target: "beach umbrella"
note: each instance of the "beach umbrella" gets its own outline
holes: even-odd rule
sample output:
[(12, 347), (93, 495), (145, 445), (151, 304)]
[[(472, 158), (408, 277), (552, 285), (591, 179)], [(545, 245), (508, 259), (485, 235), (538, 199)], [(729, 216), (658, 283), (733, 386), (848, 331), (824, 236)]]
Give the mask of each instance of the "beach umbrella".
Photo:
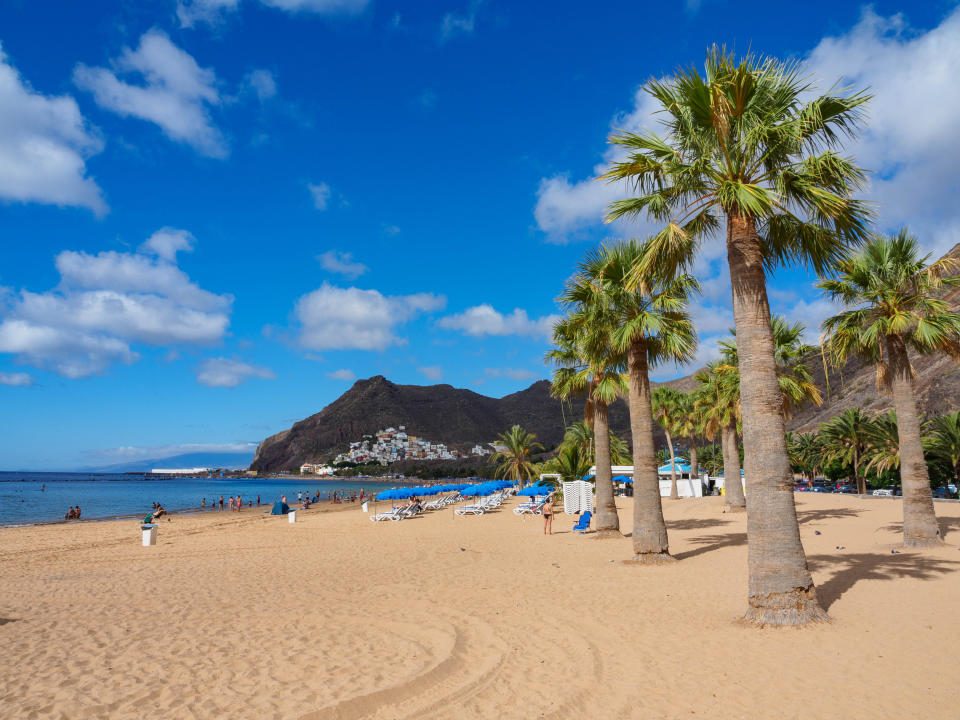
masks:
[(392, 499), (405, 499), (410, 497), (410, 493), (408, 489), (404, 488), (392, 488), (376, 495), (375, 499), (379, 500)]
[(593, 479), (595, 475), (591, 474), (589, 475), (584, 475), (582, 478), (583, 480), (588, 481)]
[(633, 481), (631, 477), (620, 475), (612, 478), (613, 482), (624, 483), (632, 483)]
[(543, 485), (537, 485), (533, 486), (529, 486), (517, 492), (518, 495), (529, 496), (544, 495), (549, 493), (553, 490), (551, 487)]

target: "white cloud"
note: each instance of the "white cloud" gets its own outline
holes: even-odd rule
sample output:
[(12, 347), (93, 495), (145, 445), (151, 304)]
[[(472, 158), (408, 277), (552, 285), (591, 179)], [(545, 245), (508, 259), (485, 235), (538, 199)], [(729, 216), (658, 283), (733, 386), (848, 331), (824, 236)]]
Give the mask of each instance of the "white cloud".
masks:
[(322, 182), (317, 184), (311, 183), (306, 184), (312, 197), (315, 208), (322, 211), (327, 209), (331, 193), (330, 187), (326, 183)]
[(207, 359), (198, 366), (196, 375), (198, 383), (210, 387), (220, 387), (225, 388), (238, 386), (249, 378), (274, 379), (276, 375), (269, 368), (259, 367), (237, 360), (221, 357)]
[(960, 8), (956, 8), (936, 27), (924, 33), (911, 29), (901, 13), (884, 19), (867, 6), (858, 24), (846, 34), (823, 39), (811, 53), (808, 61), (819, 82), (827, 86), (842, 77), (856, 89), (868, 89), (874, 96), (868, 107), (869, 119), (856, 140), (847, 144), (844, 151), (854, 156), (860, 165), (873, 171), (868, 197), (877, 203), (883, 227), (890, 228), (906, 223), (919, 234), (928, 251), (943, 252), (960, 240), (960, 207), (956, 203), (960, 182), (956, 169), (960, 163), (960, 144), (957, 140), (957, 118), (960, 114), (960, 94), (956, 90), (956, 75), (960, 62)]
[(326, 374), (327, 376), (333, 379), (349, 382), (356, 380), (356, 374), (350, 369), (340, 369)]
[(436, 382), (442, 379), (444, 372), (443, 368), (440, 366), (422, 366), (417, 368), (420, 373), (430, 380)]
[(153, 254), (172, 263), (176, 261), (176, 254), (180, 251), (189, 252), (193, 251), (193, 243), (195, 239), (189, 231), (165, 227), (156, 231), (139, 247), (139, 251)]
[[(200, 67), (192, 56), (172, 43), (165, 33), (155, 29), (144, 33), (136, 50), (125, 48), (119, 58), (113, 62), (113, 69), (93, 68), (80, 64), (74, 70), (74, 81), (77, 86), (92, 93), (98, 105), (124, 117), (136, 117), (156, 124), (172, 140), (190, 145), (203, 155), (220, 158), (228, 154), (227, 144), (221, 132), (214, 126), (210, 110), (221, 103), (214, 70)], [(120, 79), (119, 75), (140, 76), (141, 84), (133, 84)]]
[(200, 23), (206, 23), (210, 25), (216, 25), (223, 21), (225, 13), (238, 9), (240, 0), (177, 0), (176, 13), (182, 27), (188, 28)]
[(0, 321), (0, 352), (14, 354), (20, 362), (51, 369), (64, 376), (75, 378), (101, 372), (114, 363), (132, 363), (139, 357), (130, 344), (141, 343), (162, 347), (183, 344), (211, 345), (222, 339), (227, 330), (232, 297), (204, 291), (171, 262), (135, 253), (102, 252), (95, 255), (63, 250), (54, 261), (62, 279), (56, 289), (41, 293), (24, 290), (9, 296)]
[(34, 379), (30, 374), (19, 372), (12, 373), (4, 372), (0, 372), (0, 385), (23, 387), (27, 387), (34, 384)]
[(559, 315), (553, 314), (535, 319), (529, 318), (525, 310), (518, 308), (514, 309), (512, 313), (505, 315), (497, 311), (488, 303), (468, 308), (463, 312), (444, 317), (437, 321), (438, 326), (447, 329), (458, 330), (466, 334), (478, 337), (489, 335), (500, 336), (513, 335), (528, 336), (540, 339), (550, 339), (554, 325), (560, 319)]
[[(191, 27), (201, 22), (213, 25), (220, 25), (227, 13), (238, 9), (241, 0), (177, 0), (177, 7), (176, 11), (181, 27)], [(310, 12), (323, 15), (351, 15), (361, 13), (367, 6), (370, 0), (260, 0), (261, 4), (288, 12)]]
[(443, 297), (425, 293), (402, 296), (385, 296), (375, 290), (365, 290), (353, 287), (341, 288), (324, 283), (320, 288), (301, 297), (295, 305), (295, 315), (300, 324), (299, 342), (302, 347), (313, 350), (342, 350), (346, 349), (381, 350), (403, 341), (395, 333), (395, 328), (419, 314), (443, 309), (447, 300)]
[(367, 7), (369, 0), (259, 0), (265, 5), (289, 12), (311, 12), (319, 14), (342, 14), (346, 15), (359, 13)]
[(810, 344), (818, 344), (821, 333), (821, 325), (824, 320), (840, 312), (844, 309), (842, 305), (834, 302), (828, 298), (821, 296), (809, 301), (802, 299), (792, 305), (778, 304), (774, 306), (773, 312), (782, 315), (790, 322), (802, 322), (805, 326), (804, 341)]
[(260, 102), (264, 102), (276, 96), (278, 92), (276, 80), (274, 75), (271, 71), (264, 69), (257, 69), (252, 71), (246, 76), (245, 81), (246, 85), (250, 88), (257, 97)]
[[(575, 238), (583, 231), (600, 226), (607, 206), (613, 201), (628, 196), (626, 186), (621, 183), (613, 184), (595, 179), (608, 169), (610, 163), (624, 157), (623, 151), (610, 145), (599, 163), (594, 166), (592, 175), (585, 179), (571, 181), (569, 173), (560, 173), (540, 180), (534, 214), (539, 229), (546, 233), (548, 241), (561, 243)], [(655, 113), (658, 105), (642, 88), (635, 90), (632, 109), (628, 112), (616, 114), (610, 124), (611, 131), (641, 132), (656, 129)], [(633, 234), (638, 234), (636, 224), (621, 222), (618, 227), (622, 226)], [(646, 222), (638, 221), (642, 228), (647, 226)]]
[(440, 27), (439, 38), (441, 43), (446, 42), (460, 35), (469, 35), (474, 33), (476, 24), (476, 16), (480, 3), (478, 0), (471, 2), (467, 11), (461, 14), (450, 12), (444, 15)]
[(364, 264), (353, 260), (352, 254), (334, 250), (330, 250), (316, 257), (320, 262), (322, 267), (329, 272), (339, 274), (349, 278), (354, 279), (367, 272), (370, 269)]
[(31, 88), (12, 65), (0, 46), (0, 199), (18, 202), (36, 202), (64, 206), (85, 207), (100, 215), (108, 211), (99, 186), (87, 173), (86, 159), (102, 150), (103, 142), (82, 116), (75, 100), (69, 96), (46, 96)]
[(487, 377), (497, 378), (504, 377), (512, 380), (521, 381), (530, 381), (540, 379), (544, 373), (538, 373), (531, 370), (519, 368), (511, 368), (486, 368), (484, 372)]

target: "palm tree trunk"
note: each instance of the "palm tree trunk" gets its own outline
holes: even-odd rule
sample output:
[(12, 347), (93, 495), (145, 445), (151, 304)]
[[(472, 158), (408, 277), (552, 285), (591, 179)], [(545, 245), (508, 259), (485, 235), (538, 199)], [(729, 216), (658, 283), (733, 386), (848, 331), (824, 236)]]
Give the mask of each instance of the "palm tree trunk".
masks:
[(748, 569), (748, 608), (744, 620), (754, 624), (799, 625), (828, 619), (820, 606), (801, 542), (785, 436), (783, 400), (776, 376), (775, 353), (761, 244), (753, 219), (734, 211), (729, 214), (727, 246), (739, 362), (742, 420), (745, 452), (744, 468), (747, 485)]
[(608, 411), (607, 404), (601, 400), (594, 399), (594, 438), (596, 471), (595, 475), (596, 495), (596, 525), (598, 534), (607, 536), (615, 534), (619, 536), (619, 522), (613, 493), (612, 474), (609, 441)]
[(671, 486), (670, 499), (679, 499), (676, 473), (675, 452), (671, 434), (669, 430), (665, 430), (666, 438), (669, 450), (671, 470)]
[(698, 455), (696, 443), (696, 437), (691, 437), (690, 454), (690, 473), (691, 479), (695, 478), (699, 479), (699, 472)]
[(853, 451), (853, 461), (855, 477), (855, 483), (858, 489), (858, 494), (865, 494), (866, 490), (865, 485), (865, 479), (862, 483), (859, 471), (859, 439), (857, 439), (854, 444)]
[(721, 445), (724, 463), (724, 494), (727, 506), (733, 512), (745, 512), (746, 506), (741, 479), (739, 453), (735, 422), (731, 421), (728, 425), (722, 428), (721, 435)]
[(652, 564), (673, 560), (669, 553), (668, 536), (662, 510), (654, 440), (654, 427), (645, 340), (632, 341), (628, 351), (629, 367), (629, 406), (632, 438), (634, 511), (632, 537), (634, 560), (639, 563)]
[(907, 351), (902, 339), (894, 334), (886, 337), (886, 346), (894, 404), (897, 420), (903, 500), (903, 530), (904, 546), (919, 547), (937, 545), (941, 542), (940, 532), (933, 504), (928, 471), (923, 452), (920, 423), (915, 400), (912, 375)]

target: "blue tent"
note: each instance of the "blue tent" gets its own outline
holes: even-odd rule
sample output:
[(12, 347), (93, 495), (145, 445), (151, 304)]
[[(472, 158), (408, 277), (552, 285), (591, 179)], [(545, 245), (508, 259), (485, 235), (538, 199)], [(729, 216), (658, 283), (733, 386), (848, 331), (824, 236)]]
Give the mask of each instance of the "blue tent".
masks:
[(279, 501), (275, 502), (271, 511), (271, 515), (282, 515), (286, 514), (290, 512), (289, 506), (285, 503)]

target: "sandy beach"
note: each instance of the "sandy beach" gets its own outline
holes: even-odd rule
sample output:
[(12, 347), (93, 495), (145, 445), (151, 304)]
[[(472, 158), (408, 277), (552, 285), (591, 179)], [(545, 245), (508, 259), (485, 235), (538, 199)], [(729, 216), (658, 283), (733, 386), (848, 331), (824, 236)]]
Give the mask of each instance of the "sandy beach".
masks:
[[(936, 503), (948, 545), (934, 551), (891, 553), (898, 540), (900, 500), (798, 494), (803, 543), (831, 624), (804, 629), (749, 629), (735, 622), (746, 606), (745, 516), (721, 513), (721, 498), (664, 502), (676, 565), (638, 568), (621, 562), (631, 557), (630, 539), (601, 541), (571, 533), (574, 517), (558, 516), (553, 537), (544, 537), (540, 518), (521, 519), (505, 508), (481, 517), (455, 517), (450, 509), (397, 523), (372, 524), (356, 505), (339, 512), (304, 512), (296, 524), (255, 511), (177, 516), (160, 523), (158, 546), (141, 548), (137, 521), (116, 521), (1, 529), (0, 551), (0, 716), (7, 718), (262, 718), (314, 720), (329, 718), (687, 718), (955, 718), (957, 690), (953, 672), (960, 660), (960, 503)], [(621, 524), (629, 533), (631, 501), (620, 498)]]

